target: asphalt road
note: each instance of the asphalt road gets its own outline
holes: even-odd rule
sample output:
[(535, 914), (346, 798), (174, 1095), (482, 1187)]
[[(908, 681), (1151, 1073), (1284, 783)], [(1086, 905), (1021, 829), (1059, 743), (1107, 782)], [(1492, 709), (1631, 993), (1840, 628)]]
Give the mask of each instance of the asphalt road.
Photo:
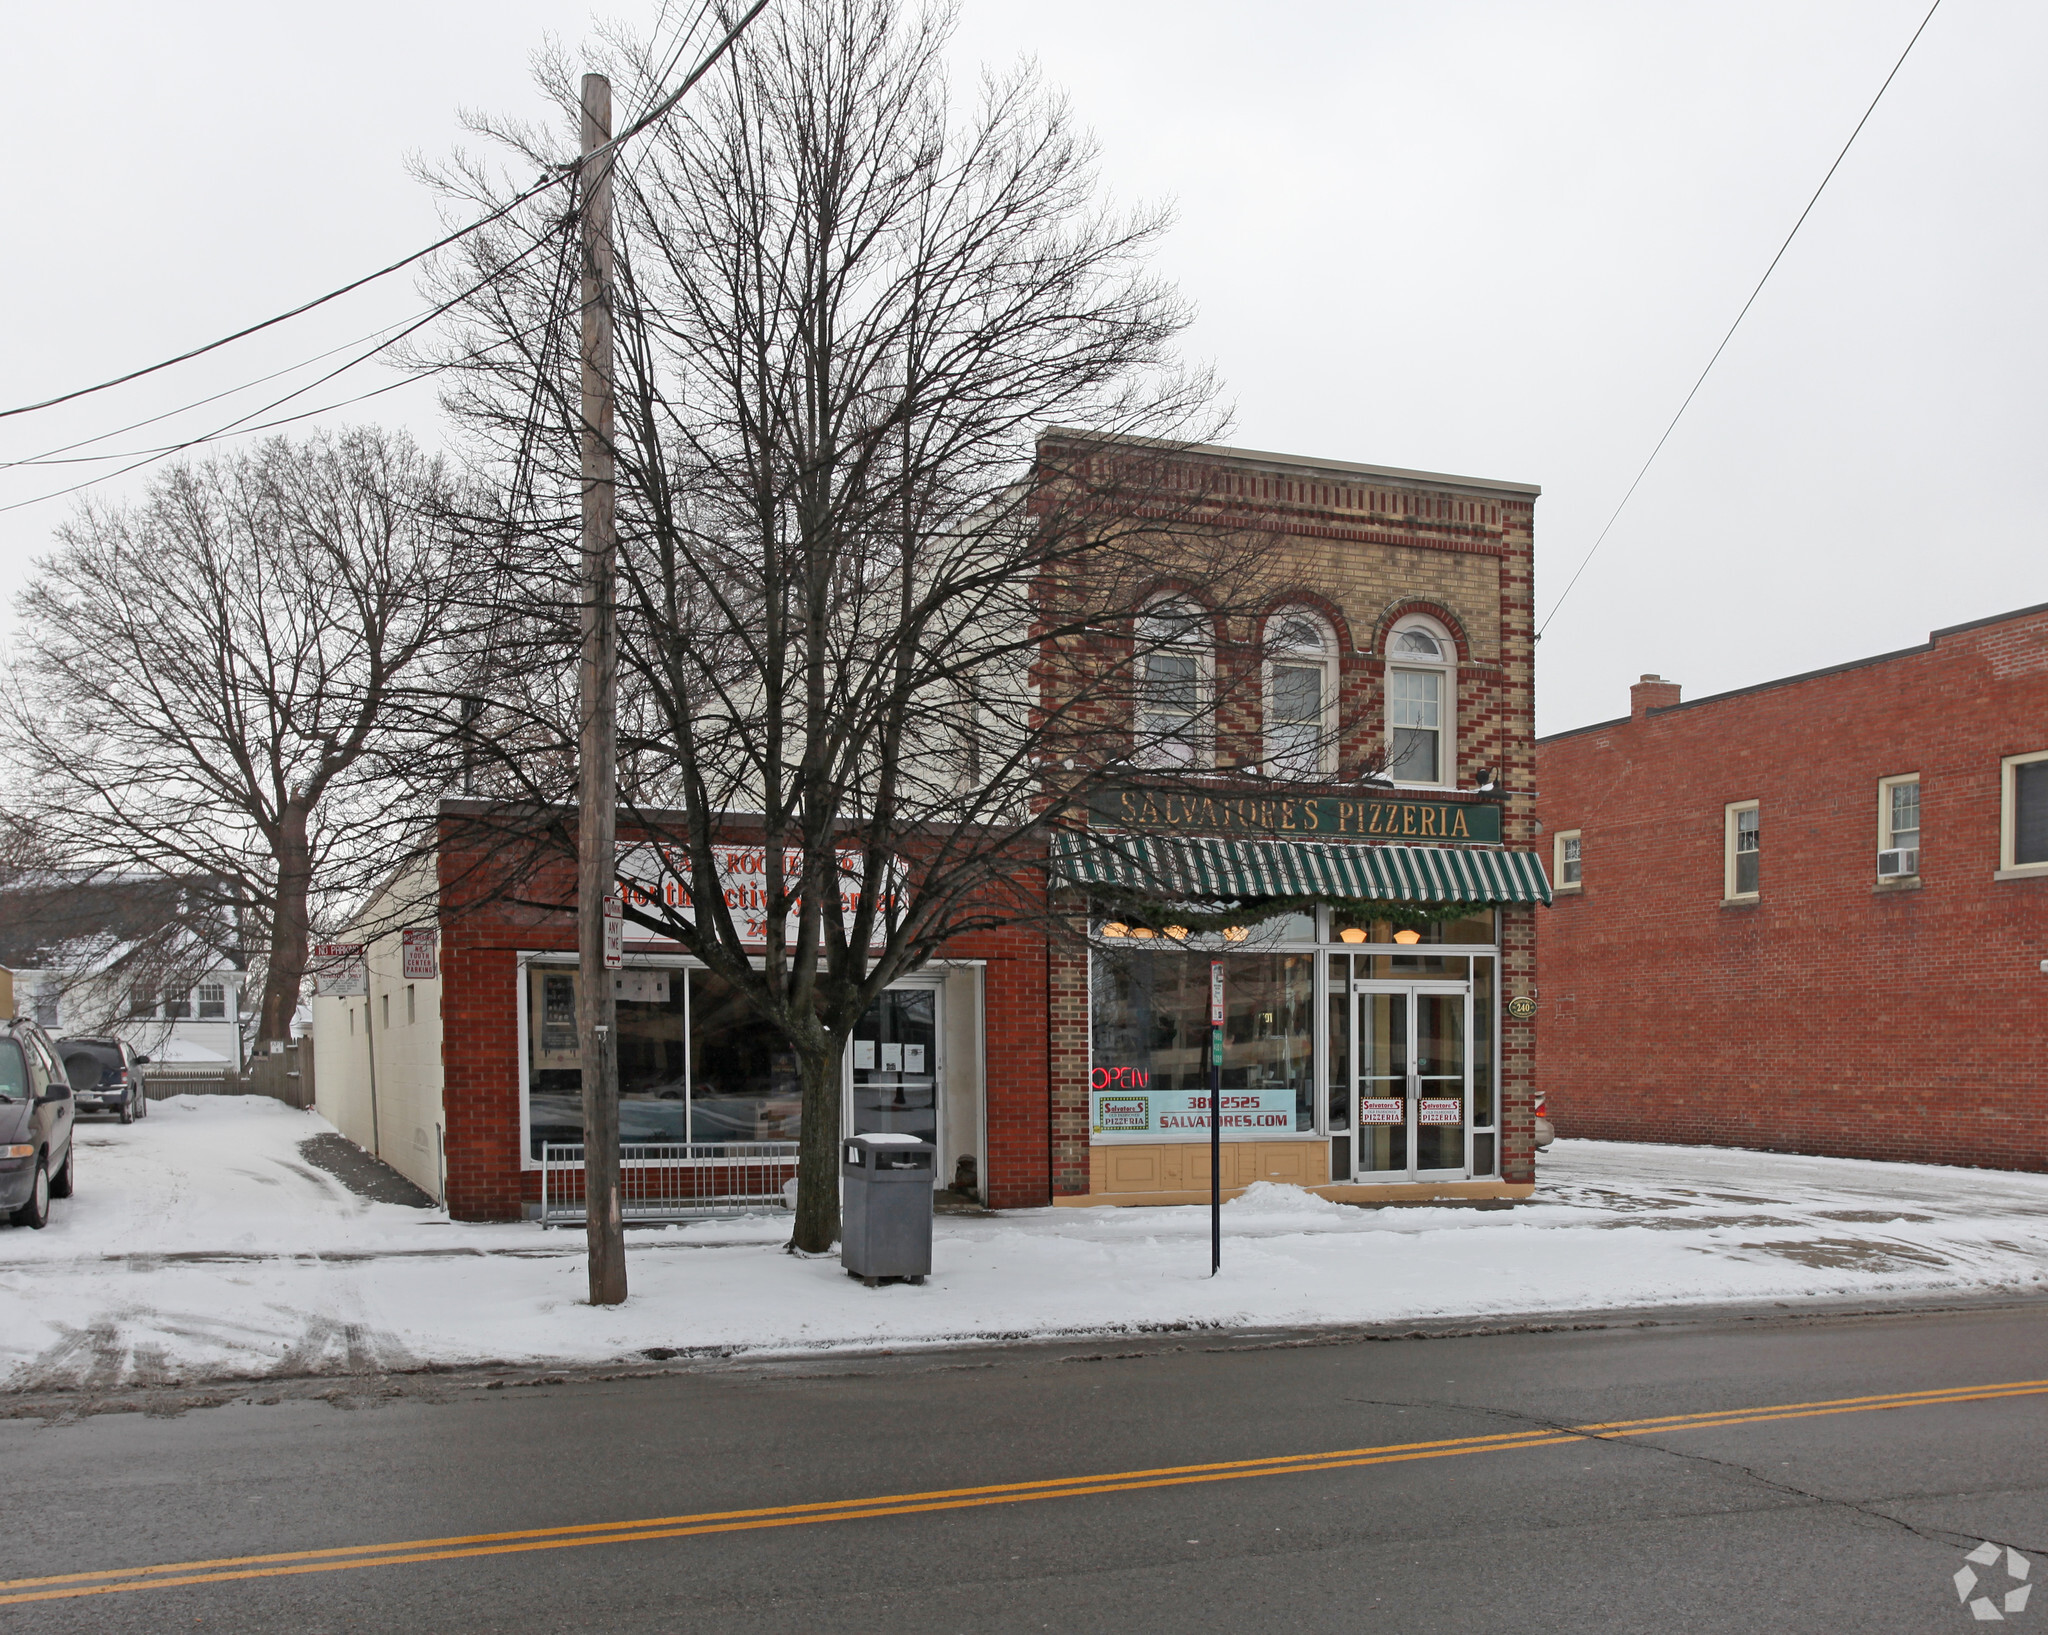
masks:
[[(328, 1401), (295, 1398), (0, 1423), (0, 1630), (91, 1631), (721, 1632), (1345, 1631), (1913, 1632), (1977, 1626), (1952, 1580), (1981, 1539), (2014, 1546), (2048, 1577), (2048, 1307), (1814, 1320), (1780, 1316), (1419, 1340), (1237, 1335), (719, 1367), (648, 1377), (538, 1384), (466, 1378), (354, 1382)], [(2016, 1557), (1974, 1569), (2002, 1605)], [(2048, 1589), (2003, 1622), (2048, 1624)]]

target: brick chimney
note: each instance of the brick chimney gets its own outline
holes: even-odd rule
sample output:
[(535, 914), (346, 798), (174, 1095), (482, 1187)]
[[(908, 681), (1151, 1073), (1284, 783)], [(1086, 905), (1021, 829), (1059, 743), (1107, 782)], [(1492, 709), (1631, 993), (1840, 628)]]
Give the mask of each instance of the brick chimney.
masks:
[(1642, 674), (1637, 684), (1631, 686), (1631, 720), (1642, 720), (1649, 710), (1667, 708), (1679, 704), (1681, 696), (1681, 684), (1653, 674)]

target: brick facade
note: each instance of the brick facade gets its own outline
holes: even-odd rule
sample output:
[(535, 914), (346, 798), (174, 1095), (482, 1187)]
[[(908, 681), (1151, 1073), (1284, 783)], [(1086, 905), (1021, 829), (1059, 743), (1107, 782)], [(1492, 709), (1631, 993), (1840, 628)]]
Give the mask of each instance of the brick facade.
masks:
[[(1924, 646), (1686, 704), (1676, 684), (1648, 676), (1635, 687), (1631, 716), (1540, 740), (1540, 814), (1547, 836), (1580, 831), (1584, 885), (1561, 893), (1543, 923), (1539, 1058), (1551, 1117), (1559, 1133), (2019, 1169), (2048, 1169), (2048, 873), (2000, 878), (2002, 759), (2048, 749), (2048, 606), (1936, 632)], [(1919, 875), (1885, 883), (1876, 878), (1880, 779), (1920, 776)], [(1754, 800), (1762, 823), (1755, 899), (1724, 898), (1725, 809)]]
[[(1399, 619), (1425, 612), (1455, 639), (1454, 783), (1469, 800), (1484, 768), (1496, 772), (1505, 845), (1528, 848), (1534, 841), (1531, 577), (1533, 488), (1208, 448), (1173, 457), (1208, 497), (1176, 514), (1189, 530), (1258, 539), (1261, 576), (1255, 609), (1219, 616), (1214, 666), (1221, 707), (1216, 742), (1218, 776), (1262, 757), (1261, 629), (1265, 615), (1291, 605), (1315, 608), (1335, 631), (1341, 777), (1372, 769), (1386, 741), (1387, 642)], [(440, 857), (447, 1185), (451, 1212), (463, 1219), (512, 1219), (538, 1200), (537, 1173), (524, 1167), (520, 1104), (518, 955), (523, 951), (573, 951), (574, 869), (562, 850), (536, 868), (522, 846), (464, 841), (471, 803), (448, 803)], [(956, 939), (944, 956), (981, 963), (987, 1203), (1002, 1209), (1091, 1194), (1089, 958), (1080, 937), (1028, 924)], [(1529, 1027), (1500, 1015), (1501, 1182), (1523, 1187), (1533, 1179), (1533, 1053)], [(1502, 912), (1502, 996), (1530, 992), (1536, 983), (1534, 909), (1514, 906)], [(1171, 584), (1171, 546), (1162, 551), (1161, 585)]]
[[(1216, 621), (1214, 684), (1218, 693), (1213, 760), (1219, 777), (1264, 757), (1260, 646), (1266, 617), (1287, 607), (1322, 613), (1336, 639), (1340, 778), (1376, 769), (1387, 741), (1387, 641), (1401, 618), (1424, 613), (1447, 629), (1455, 641), (1455, 784), (1470, 790), (1490, 767), (1502, 792), (1502, 843), (1516, 849), (1536, 845), (1533, 673), (1533, 487), (1223, 448), (1199, 448), (1160, 457), (1152, 478), (1179, 504), (1161, 503), (1181, 532), (1257, 542), (1259, 562), (1253, 612), (1240, 608)], [(1075, 1045), (1053, 1047), (1054, 1193), (1069, 1196), (1089, 1193), (1086, 967), (1079, 954), (1054, 953), (1055, 1029)], [(1501, 1181), (1524, 1187), (1534, 1181), (1534, 1042), (1532, 1026), (1501, 1015)], [(1536, 984), (1535, 908), (1510, 906), (1502, 912), (1502, 989), (1506, 995), (1530, 993)], [(1058, 469), (1090, 475), (1090, 444), (1047, 438)], [(1161, 557), (1160, 590), (1179, 591), (1170, 557)]]

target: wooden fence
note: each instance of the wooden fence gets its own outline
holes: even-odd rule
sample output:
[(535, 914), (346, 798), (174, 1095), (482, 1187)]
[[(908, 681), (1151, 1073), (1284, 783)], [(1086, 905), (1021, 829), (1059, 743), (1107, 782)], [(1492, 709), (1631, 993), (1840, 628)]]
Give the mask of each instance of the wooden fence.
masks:
[(267, 1095), (303, 1110), (314, 1105), (314, 1054), (310, 1040), (291, 1042), (282, 1053), (258, 1055), (239, 1073), (228, 1065), (153, 1063), (144, 1070), (148, 1098), (156, 1101), (183, 1094), (218, 1095)]

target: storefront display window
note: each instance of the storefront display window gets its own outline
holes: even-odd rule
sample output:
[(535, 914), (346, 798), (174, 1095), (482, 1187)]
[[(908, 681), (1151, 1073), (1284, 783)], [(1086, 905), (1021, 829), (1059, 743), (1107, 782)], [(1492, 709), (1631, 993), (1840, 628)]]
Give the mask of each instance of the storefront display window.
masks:
[[(685, 1055), (686, 994), (682, 971), (632, 971), (616, 972), (621, 1142), (627, 1144), (689, 1141)], [(528, 971), (529, 1096), (528, 1131), (531, 1153), (538, 1158), (542, 1143), (576, 1143), (583, 1139), (578, 1004), (579, 974), (574, 968), (534, 965)]]
[[(1429, 921), (1414, 927), (1413, 943), (1420, 946), (1461, 945), (1491, 946), (1497, 941), (1494, 910), (1483, 910), (1461, 919)], [(1329, 911), (1329, 940), (1350, 944), (1387, 945), (1397, 942), (1397, 928), (1390, 920), (1373, 918), (1369, 909), (1354, 909), (1339, 905)]]
[[(615, 973), (621, 1144), (663, 1144), (796, 1139), (802, 1101), (793, 1057), (730, 988), (708, 972), (674, 969), (630, 969)], [(573, 1143), (582, 1140), (581, 1078), (577, 1013), (579, 973), (573, 968), (536, 964), (529, 968), (528, 1148), (536, 1159), (543, 1143)]]
[(1203, 1140), (1208, 1134), (1208, 972), (1219, 956), (1227, 976), (1223, 1122), (1225, 1136), (1243, 1141), (1323, 1134), (1329, 1139), (1331, 1181), (1493, 1175), (1499, 1165), (1498, 953), (1495, 911), (1409, 926), (1334, 906), (1266, 922), (1266, 947), (1246, 938), (1220, 948), (1136, 937), (1127, 922), (1099, 924), (1091, 978), (1091, 1139), (1097, 1144)]
[[(1093, 1126), (1097, 1135), (1192, 1139), (1208, 1129), (1210, 1114), (1209, 960), (1195, 953), (1101, 951), (1094, 953), (1091, 980)], [(1314, 956), (1305, 952), (1238, 955), (1227, 960), (1221, 1117), (1226, 1134), (1239, 1138), (1310, 1132), (1316, 1128), (1316, 1075), (1314, 1061)]]

